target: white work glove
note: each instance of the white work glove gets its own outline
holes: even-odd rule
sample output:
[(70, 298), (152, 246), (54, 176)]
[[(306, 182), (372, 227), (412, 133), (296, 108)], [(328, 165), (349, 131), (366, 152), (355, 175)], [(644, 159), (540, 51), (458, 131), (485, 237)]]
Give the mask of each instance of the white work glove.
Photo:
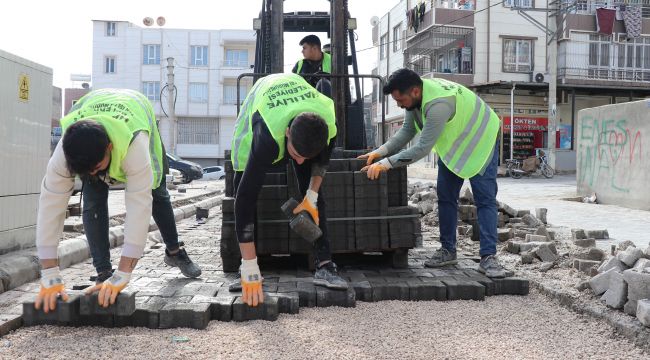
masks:
[(69, 298), (65, 291), (63, 280), (60, 273), (60, 268), (58, 266), (41, 270), (41, 279), (40, 283), (41, 287), (34, 304), (35, 309), (39, 310), (42, 302), (44, 311), (47, 314), (50, 310), (55, 310), (57, 298), (60, 296), (65, 302)]
[(114, 304), (118, 295), (127, 285), (131, 278), (131, 273), (124, 272), (116, 270), (109, 279), (88, 289), (85, 294), (89, 295), (95, 292), (99, 291), (98, 298), (98, 302), (100, 306), (107, 307), (110, 305)]
[(258, 303), (263, 303), (264, 298), (263, 297), (262, 283), (263, 279), (261, 275), (259, 267), (257, 263), (257, 258), (249, 260), (242, 259), (242, 263), (240, 267), (242, 291), (242, 301), (248, 305), (254, 307), (258, 305)]

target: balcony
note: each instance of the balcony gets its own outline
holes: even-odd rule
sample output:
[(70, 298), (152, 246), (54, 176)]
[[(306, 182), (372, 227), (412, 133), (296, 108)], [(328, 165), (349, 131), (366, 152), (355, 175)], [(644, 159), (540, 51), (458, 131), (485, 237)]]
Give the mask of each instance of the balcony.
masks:
[[(436, 0), (434, 8), (428, 8), (421, 20), (419, 22), (418, 31), (410, 27), (407, 31), (407, 38), (411, 38), (421, 32), (426, 31), (434, 25), (445, 25), (449, 26), (474, 28), (474, 16), (475, 0), (447, 0), (449, 1)], [(427, 2), (428, 6), (431, 3)]]
[(570, 6), (572, 11), (569, 12), (572, 13), (586, 15), (595, 15), (598, 8), (617, 7), (620, 5), (633, 6), (641, 6), (643, 18), (650, 18), (650, 0), (617, 0), (613, 1), (593, 0), (563, 0), (563, 6)]

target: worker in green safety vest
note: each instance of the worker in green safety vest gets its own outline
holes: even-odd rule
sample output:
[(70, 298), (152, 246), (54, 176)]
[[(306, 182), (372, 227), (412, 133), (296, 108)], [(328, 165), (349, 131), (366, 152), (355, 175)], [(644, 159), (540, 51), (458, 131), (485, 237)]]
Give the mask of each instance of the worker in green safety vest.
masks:
[[(38, 211), (36, 240), (37, 252), (42, 266), (41, 277), (41, 288), (34, 305), (38, 310), (42, 304), (45, 312), (55, 309), (57, 297), (67, 298), (63, 281), (58, 265), (57, 246), (62, 235), (63, 223), (69, 199), (74, 189), (75, 175), (82, 179), (83, 215), (83, 224), (94, 266), (97, 270), (96, 285), (88, 289), (88, 293), (99, 291), (98, 301), (100, 305), (106, 307), (114, 303), (117, 296), (129, 282), (133, 271), (144, 250), (151, 216), (155, 220), (166, 246), (164, 261), (168, 265), (179, 268), (184, 275), (192, 278), (200, 276), (201, 268), (192, 262), (179, 241), (172, 207), (166, 185), (165, 175), (168, 171), (168, 165), (152, 106), (147, 97), (136, 91), (125, 89), (102, 89), (93, 91), (81, 98), (61, 121), (63, 135), (50, 160), (42, 183)], [(124, 243), (118, 268), (113, 272), (110, 259), (108, 200), (109, 184), (125, 183), (126, 218), (124, 228)]]
[[(480, 234), (480, 270), (490, 277), (505, 277), (508, 273), (495, 258), (497, 237), (497, 186), (496, 177), (498, 157), (497, 140), (501, 121), (491, 108), (474, 93), (462, 85), (443, 79), (421, 79), (417, 73), (408, 69), (399, 69), (390, 75), (383, 89), (384, 95), (391, 95), (399, 107), (406, 110), (404, 125), (394, 136), (376, 150), (359, 157), (367, 160), (367, 166), (361, 170), (366, 171), (370, 179), (375, 179), (389, 169), (410, 164), (426, 156), (433, 150), (439, 156), (437, 186), (441, 246), (425, 264), (428, 268), (456, 264), (456, 231), (459, 194), (465, 179), (469, 179), (477, 209)], [(399, 151), (417, 135), (421, 135), (415, 145), (405, 150)]]
[(323, 77), (307, 76), (311, 74), (331, 74), (331, 55), (327, 52), (321, 51), (321, 42), (318, 36), (314, 35), (306, 35), (299, 43), (302, 47), (302, 51), (303, 59), (299, 60), (293, 67), (292, 72), (301, 75), (313, 86), (320, 92), (331, 98), (331, 85), (328, 79)]
[(324, 234), (315, 241), (313, 249), (316, 270), (314, 277), (314, 284), (334, 289), (347, 289), (349, 284), (338, 275), (336, 266), (331, 259), (330, 245), (327, 235), (324, 198), (320, 187), (328, 167), (330, 155), (335, 143), (334, 138), (337, 133), (333, 101), (317, 91), (300, 76), (295, 74), (272, 74), (257, 81), (246, 97), (236, 123), (231, 151), (231, 157), (234, 171), (235, 209), (235, 230), (242, 258), (240, 269), (240, 278), (230, 284), (230, 291), (242, 291), (242, 300), (249, 305), (256, 306), (263, 301), (262, 278), (257, 261), (255, 245), (255, 215), (257, 199), (264, 182), (266, 172), (288, 157), (294, 169), (299, 189), (304, 198), (294, 213), (306, 210)]

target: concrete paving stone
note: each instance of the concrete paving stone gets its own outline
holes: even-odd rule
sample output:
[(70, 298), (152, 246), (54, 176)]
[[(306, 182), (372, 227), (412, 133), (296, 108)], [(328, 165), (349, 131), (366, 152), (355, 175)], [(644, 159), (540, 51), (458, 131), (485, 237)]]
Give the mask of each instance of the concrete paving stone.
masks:
[(537, 257), (543, 262), (552, 262), (556, 261), (558, 257), (557, 254), (552, 250), (555, 250), (555, 246), (551, 247), (552, 243), (547, 243), (549, 244), (543, 244), (538, 247), (537, 248), (534, 252)]
[(527, 251), (533, 251), (537, 249), (538, 247), (543, 246), (547, 246), (552, 253), (557, 254), (557, 252), (556, 248), (554, 244), (550, 242), (523, 242), (525, 243), (520, 243), (519, 246), (520, 252)]
[(4, 290), (9, 290), (40, 277), (40, 264), (37, 256), (33, 255), (22, 254), (10, 257), (4, 257), (0, 263), (0, 274), (5, 275), (0, 277), (0, 280), (3, 284)]
[(586, 233), (584, 229), (580, 229), (574, 228), (575, 229), (571, 229), (572, 237), (573, 240), (587, 239)]
[(61, 241), (58, 247), (58, 260), (60, 269), (67, 269), (71, 264), (75, 264), (84, 261), (90, 257), (90, 252), (88, 244), (85, 238), (79, 237)]
[(650, 299), (648, 299), (638, 300), (636, 314), (637, 318), (644, 326), (649, 327), (650, 327)]
[(547, 222), (547, 214), (548, 210), (545, 208), (535, 208), (535, 212), (536, 218), (538, 218), (542, 223), (546, 224)]
[(447, 300), (484, 300), (485, 296), (485, 287), (481, 284), (475, 281), (470, 280), (458, 279), (446, 279), (441, 281), (447, 286)]
[(206, 303), (210, 304), (210, 310), (211, 314), (210, 317), (212, 320), (225, 321), (232, 321), (232, 305), (235, 300), (238, 296), (223, 296), (211, 297), (200, 295), (196, 295), (198, 296), (193, 297), (189, 304), (198, 303)]
[(213, 283), (209, 284), (201, 282), (197, 282), (195, 283), (191, 283), (183, 287), (175, 292), (174, 296), (193, 296), (197, 295), (210, 296), (215, 296), (216, 294), (223, 284), (222, 282)]
[(519, 217), (511, 217), (509, 221), (509, 224), (516, 224), (514, 225), (520, 224), (524, 224), (523, 219)]
[(624, 279), (622, 274), (615, 272), (613, 272), (610, 276), (609, 288), (605, 293), (602, 298), (606, 303), (606, 305), (612, 308), (617, 309), (622, 309), (627, 301), (628, 288), (627, 284)]
[(544, 241), (549, 241), (550, 239), (549, 233), (547, 229), (544, 225), (538, 227), (534, 234), (536, 235), (543, 236), (547, 239)]
[(96, 315), (79, 315), (79, 320), (78, 324), (81, 326), (93, 326), (111, 328), (115, 326), (114, 315), (110, 314), (103, 314), (99, 315), (95, 314)]
[(589, 285), (596, 295), (600, 295), (604, 293), (609, 289), (610, 280), (612, 273), (621, 273), (617, 268), (611, 268), (606, 271), (601, 273), (600, 273), (589, 280)]
[(57, 299), (55, 310), (45, 313), (43, 306), (37, 311), (34, 307), (34, 301), (28, 301), (23, 303), (23, 310), (22, 317), (24, 326), (47, 325), (76, 325), (79, 321), (79, 314), (80, 294), (69, 294), (68, 302), (61, 299)]
[(424, 281), (408, 280), (407, 284), (409, 288), (409, 297), (411, 301), (431, 301), (429, 300), (443, 301), (447, 299), (447, 292), (446, 285), (441, 281)]
[(198, 329), (204, 329), (207, 327), (211, 317), (210, 303), (167, 303), (160, 311), (159, 328), (171, 328), (184, 327)]
[(586, 233), (586, 238), (605, 239), (609, 239), (609, 235), (607, 230), (605, 229), (603, 230), (587, 230)]
[(601, 261), (607, 258), (607, 253), (604, 251), (600, 249), (596, 248), (588, 248), (590, 249), (583, 250), (575, 254), (575, 257), (581, 259), (586, 260)]
[(17, 314), (0, 314), (0, 337), (1, 337), (23, 326), (23, 319), (21, 315)]
[(633, 267), (637, 260), (644, 256), (643, 251), (635, 247), (628, 247), (626, 250), (617, 254), (617, 258), (628, 267)]
[(632, 316), (636, 316), (636, 315), (638, 300), (628, 300), (625, 304), (623, 308), (624, 312), (629, 315)]
[(410, 300), (410, 292), (408, 284), (404, 281), (398, 282), (397, 281), (391, 282), (377, 282), (373, 283), (372, 280), (370, 283), (372, 287), (372, 301), (395, 300)]
[(623, 276), (628, 285), (628, 299), (635, 300), (650, 299), (650, 273), (640, 273), (630, 269), (623, 271)]
[(359, 301), (369, 302), (373, 301), (372, 298), (372, 287), (369, 281), (352, 281), (348, 284), (354, 289), (355, 293), (355, 299)]
[(543, 223), (536, 218), (536, 217), (531, 214), (526, 214), (521, 217), (523, 222), (527, 225), (531, 227), (535, 227), (535, 228), (541, 225), (543, 225)]
[(498, 241), (500, 242), (504, 242), (509, 240), (513, 238), (514, 236), (514, 231), (511, 229), (498, 229)]
[(532, 251), (525, 251), (527, 252), (522, 252), (519, 254), (521, 258), (521, 263), (524, 264), (532, 264), (536, 258), (535, 253)]
[(79, 311), (80, 315), (116, 315), (127, 316), (132, 314), (135, 310), (135, 292), (128, 291), (124, 291), (119, 293), (114, 304), (107, 307), (100, 306), (98, 302), (98, 293), (94, 293), (91, 295), (85, 295), (80, 297), (80, 307)]
[(517, 241), (511, 240), (507, 242), (506, 249), (509, 252), (514, 254), (518, 254), (521, 252), (520, 247), (520, 246), (522, 243), (521, 241)]
[(513, 229), (515, 238), (519, 238), (524, 239), (525, 242), (531, 241), (527, 239), (526, 238), (530, 235), (532, 235), (530, 231), (526, 229), (520, 228), (516, 229)]
[(238, 296), (232, 305), (232, 320), (238, 322), (252, 320), (264, 320), (273, 321), (277, 320), (278, 314), (278, 305), (277, 298), (270, 296), (265, 296), (264, 302), (255, 307), (249, 306), (242, 301)]
[(499, 279), (495, 278), (491, 279), (494, 284), (494, 295), (528, 295), (529, 293), (530, 285), (528, 280), (523, 278), (513, 277), (508, 277)]
[(278, 305), (278, 313), (295, 314), (299, 314), (299, 296), (298, 292), (286, 292), (288, 293), (283, 293), (269, 294), (269, 296), (276, 297)]
[(578, 240), (573, 240), (573, 244), (579, 247), (586, 248), (594, 247), (596, 246), (596, 242), (595, 239), (576, 239)]
[(489, 278), (483, 274), (479, 272), (475, 271), (470, 271), (472, 272), (468, 272), (469, 277), (468, 279), (478, 282), (485, 287), (485, 296), (491, 296), (495, 295), (495, 284), (493, 279)]
[(349, 287), (345, 290), (339, 290), (329, 289), (325, 287), (320, 286), (316, 286), (316, 305), (319, 307), (328, 307), (332, 306), (347, 307), (355, 307), (356, 303), (355, 291), (353, 287)]
[(518, 210), (516, 216), (522, 218), (526, 215), (530, 215), (531, 214), (530, 210), (525, 209), (523, 210)]
[(649, 267), (650, 267), (650, 259), (642, 258), (638, 260), (632, 268), (634, 270), (639, 272), (643, 272), (643, 270)]
[(598, 273), (602, 273), (612, 268), (617, 268), (618, 272), (622, 272), (628, 268), (627, 266), (620, 261), (617, 257), (613, 256), (612, 256), (608, 258), (598, 267)]
[(297, 282), (297, 291), (299, 294), (300, 307), (313, 307), (317, 306), (316, 301), (316, 291), (315, 287), (313, 283), (303, 282)]
[(500, 208), (498, 209), (507, 214), (511, 217), (516, 217), (518, 212), (518, 211), (507, 204), (499, 201), (498, 203), (499, 207)]
[(574, 259), (573, 263), (573, 267), (579, 271), (584, 273), (586, 274), (590, 274), (591, 270), (591, 268), (599, 266), (601, 262), (599, 261), (586, 260), (578, 259)]

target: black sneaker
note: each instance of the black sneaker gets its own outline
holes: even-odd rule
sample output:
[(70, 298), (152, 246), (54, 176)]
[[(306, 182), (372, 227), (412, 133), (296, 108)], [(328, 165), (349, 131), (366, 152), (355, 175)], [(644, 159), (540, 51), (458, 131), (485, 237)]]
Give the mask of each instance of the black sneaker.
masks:
[(511, 276), (508, 271), (504, 268), (502, 266), (498, 261), (494, 255), (490, 255), (481, 259), (479, 267), (479, 271), (483, 273), (488, 277), (493, 278), (503, 278), (509, 276)]
[(238, 272), (237, 278), (233, 280), (232, 281), (228, 286), (229, 291), (232, 292), (238, 292), (242, 291), (241, 278), (241, 274), (242, 273)]
[(455, 253), (452, 253), (445, 249), (441, 247), (435, 251), (433, 255), (429, 259), (424, 262), (424, 266), (432, 268), (440, 267), (448, 265), (453, 265), (457, 263), (457, 257)]
[(114, 269), (113, 269), (102, 272), (95, 276), (91, 276), (89, 280), (91, 281), (95, 281), (96, 284), (100, 284), (102, 283), (111, 277), (114, 271)]
[(317, 269), (315, 273), (313, 282), (315, 285), (322, 286), (326, 287), (330, 289), (344, 290), (348, 289), (348, 283), (342, 278), (338, 274), (337, 268), (334, 262), (330, 261)]
[(200, 276), (202, 272), (200, 267), (191, 261), (184, 248), (179, 248), (179, 250), (176, 254), (172, 255), (166, 249), (165, 252), (164, 262), (168, 265), (172, 267), (178, 267), (183, 275), (190, 278), (195, 278)]

